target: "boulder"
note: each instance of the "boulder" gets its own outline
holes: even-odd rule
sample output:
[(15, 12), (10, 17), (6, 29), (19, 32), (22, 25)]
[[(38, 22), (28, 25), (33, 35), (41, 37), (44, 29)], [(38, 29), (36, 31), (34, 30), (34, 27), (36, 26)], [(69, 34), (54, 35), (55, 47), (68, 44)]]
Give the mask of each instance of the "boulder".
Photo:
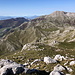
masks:
[(3, 75), (3, 74), (7, 75), (11, 74), (9, 75), (15, 74), (19, 74), (23, 72), (24, 70), (24, 69), (23, 65), (14, 63), (12, 64), (6, 65), (1, 68), (0, 70), (0, 74)]
[(5, 66), (1, 68), (0, 71), (0, 75), (13, 75), (13, 72), (11, 68), (6, 68)]
[(15, 63), (11, 60), (7, 60), (1, 59), (0, 64), (0, 68), (6, 65), (11, 65), (9, 64)]
[(66, 60), (66, 58), (65, 57), (60, 55), (60, 54), (56, 55), (54, 58), (54, 60), (61, 61)]
[(54, 71), (60, 71), (60, 72), (64, 70), (65, 70), (65, 68), (59, 64), (58, 64), (54, 67)]
[(49, 74), (52, 75), (64, 75), (62, 72), (58, 71), (53, 71)]
[(44, 57), (44, 62), (47, 64), (52, 63), (56, 63), (57, 61), (49, 57)]
[(69, 58), (69, 60), (74, 61), (74, 58)]
[(68, 64), (72, 65), (75, 65), (75, 61), (72, 61)]

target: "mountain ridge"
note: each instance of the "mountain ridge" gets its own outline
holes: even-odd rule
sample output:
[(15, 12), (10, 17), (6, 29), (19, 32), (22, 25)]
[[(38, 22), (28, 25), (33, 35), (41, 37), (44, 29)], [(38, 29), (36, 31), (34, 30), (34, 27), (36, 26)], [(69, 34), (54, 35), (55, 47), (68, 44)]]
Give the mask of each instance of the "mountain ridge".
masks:
[(55, 11), (49, 15), (53, 17), (59, 16), (63, 16), (74, 17), (75, 15), (75, 13), (74, 12), (70, 12), (60, 11)]
[[(20, 25), (20, 26), (15, 28), (14, 30), (13, 28), (13, 32), (9, 32), (9, 34), (6, 34), (5, 39), (7, 40), (4, 40), (1, 44), (4, 42), (8, 43), (6, 42), (10, 43), (10, 44), (13, 48), (13, 50), (17, 49), (22, 48), (24, 44), (29, 43), (35, 43), (33, 42), (37, 43), (37, 40), (40, 44), (40, 42), (48, 45), (52, 45), (51, 46), (55, 44), (57, 39), (57, 42), (62, 42), (66, 41), (66, 42), (74, 39), (74, 33), (75, 31), (73, 30), (75, 27), (75, 20), (74, 16), (73, 18), (68, 18), (68, 17), (67, 15), (65, 19), (64, 15), (62, 18), (61, 16), (57, 17), (53, 17), (46, 15), (45, 16), (41, 16), (35, 19), (28, 21), (30, 22), (25, 22)], [(53, 14), (57, 14), (59, 12), (56, 12)], [(61, 14), (61, 12), (63, 13), (65, 12), (60, 11)], [(10, 49), (12, 52), (11, 46)], [(52, 14), (51, 14), (49, 15), (54, 15)], [(70, 36), (72, 36), (73, 33), (73, 37)], [(7, 50), (9, 48), (8, 46)], [(62, 37), (60, 36), (63, 35)], [(70, 37), (68, 37), (69, 35)], [(7, 44), (6, 45), (7, 47)]]
[(13, 18), (5, 20), (0, 20), (0, 37), (1, 37), (11, 30), (17, 27), (24, 22), (28, 22), (29, 20), (22, 17), (17, 17), (19, 18)]

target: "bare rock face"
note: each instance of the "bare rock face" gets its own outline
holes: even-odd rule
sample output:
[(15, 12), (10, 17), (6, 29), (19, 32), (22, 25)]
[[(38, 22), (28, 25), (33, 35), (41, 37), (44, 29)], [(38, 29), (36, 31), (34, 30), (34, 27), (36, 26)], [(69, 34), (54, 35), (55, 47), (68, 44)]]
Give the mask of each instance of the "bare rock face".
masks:
[[(4, 75), (13, 74), (19, 74), (23, 72), (24, 70), (25, 69), (21, 66), (17, 65), (7, 65), (5, 66), (0, 69), (0, 73), (1, 75), (6, 74)], [(11, 72), (10, 73), (10, 71), (11, 71)]]
[(62, 17), (60, 16), (65, 17), (75, 17), (75, 13), (69, 12), (60, 11), (56, 11), (51, 14), (49, 15), (52, 17), (60, 17), (58, 16)]
[(66, 15), (67, 12), (61, 11), (57, 11), (53, 12), (52, 14), (49, 14), (53, 17), (62, 16)]
[(10, 60), (6, 60), (2, 59), (0, 62), (0, 75), (6, 75), (19, 74), (23, 72), (25, 70), (23, 65), (19, 64), (17, 64), (17, 63)]

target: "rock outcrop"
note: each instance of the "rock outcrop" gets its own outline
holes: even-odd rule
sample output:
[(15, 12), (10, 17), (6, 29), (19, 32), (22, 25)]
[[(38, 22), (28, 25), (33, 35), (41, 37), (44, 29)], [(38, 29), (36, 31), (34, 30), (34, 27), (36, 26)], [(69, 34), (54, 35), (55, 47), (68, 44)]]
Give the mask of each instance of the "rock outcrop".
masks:
[(52, 63), (56, 63), (57, 61), (49, 57), (44, 57), (44, 62), (47, 64)]

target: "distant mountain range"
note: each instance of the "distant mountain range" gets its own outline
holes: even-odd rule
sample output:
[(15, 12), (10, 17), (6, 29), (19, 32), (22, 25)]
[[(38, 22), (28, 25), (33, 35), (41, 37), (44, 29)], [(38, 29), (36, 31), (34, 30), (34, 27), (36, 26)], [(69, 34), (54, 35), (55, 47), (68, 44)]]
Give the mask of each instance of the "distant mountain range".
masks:
[(0, 20), (4, 20), (13, 18), (14, 17), (8, 16), (0, 16)]
[(35, 15), (33, 16), (25, 16), (26, 19), (34, 19), (38, 17), (40, 17)]
[[(0, 16), (0, 20), (4, 20), (13, 18), (17, 18), (17, 16)], [(24, 16), (24, 18), (29, 19), (34, 19), (38, 17), (40, 17), (35, 15), (33, 16)]]

